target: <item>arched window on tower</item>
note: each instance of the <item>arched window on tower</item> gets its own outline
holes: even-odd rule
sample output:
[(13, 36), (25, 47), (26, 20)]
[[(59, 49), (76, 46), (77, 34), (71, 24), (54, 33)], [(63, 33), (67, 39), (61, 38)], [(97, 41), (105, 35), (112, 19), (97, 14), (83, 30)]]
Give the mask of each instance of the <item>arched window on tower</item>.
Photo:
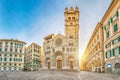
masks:
[(72, 17), (73, 20), (75, 20), (75, 17)]
[(71, 17), (68, 17), (68, 20), (71, 20)]

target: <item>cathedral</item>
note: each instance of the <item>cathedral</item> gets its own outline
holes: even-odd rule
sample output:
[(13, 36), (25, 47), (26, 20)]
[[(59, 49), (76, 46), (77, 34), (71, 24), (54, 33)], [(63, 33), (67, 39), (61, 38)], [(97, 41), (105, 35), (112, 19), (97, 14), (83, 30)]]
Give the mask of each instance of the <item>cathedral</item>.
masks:
[(59, 33), (57, 35), (51, 34), (47, 36), (44, 38), (43, 49), (44, 52), (43, 57), (43, 62), (42, 60), (43, 65), (43, 69), (66, 69), (70, 70), (68, 69), (78, 70), (79, 68), (79, 11), (78, 7), (75, 8), (75, 10), (72, 6), (69, 10), (66, 6), (64, 14), (65, 28), (64, 27), (65, 31), (65, 35), (63, 35)]

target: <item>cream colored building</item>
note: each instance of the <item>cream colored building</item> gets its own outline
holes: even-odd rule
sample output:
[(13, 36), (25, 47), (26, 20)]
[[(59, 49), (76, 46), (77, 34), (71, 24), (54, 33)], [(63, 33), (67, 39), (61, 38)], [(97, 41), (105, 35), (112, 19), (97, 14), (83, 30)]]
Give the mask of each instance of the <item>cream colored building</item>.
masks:
[(80, 62), (80, 66), (81, 70), (84, 70), (96, 72), (104, 72), (104, 49), (103, 45), (104, 47), (103, 42), (104, 38), (103, 37), (103, 28), (101, 23), (98, 23), (96, 27), (95, 28), (94, 32), (93, 32), (92, 36), (91, 36), (86, 48), (85, 53), (84, 53)]
[(25, 69), (27, 70), (31, 70), (29, 71), (34, 70), (38, 70), (42, 67), (41, 64), (41, 59), (42, 61), (41, 56), (42, 52), (40, 51), (42, 51), (41, 46), (35, 43), (34, 43), (30, 44), (30, 45), (26, 47), (25, 54)]
[(22, 41), (10, 39), (0, 39), (0, 71), (21, 71), (24, 67), (24, 47), (26, 43)]
[(106, 12), (103, 18), (102, 19), (101, 23), (103, 24), (104, 30), (104, 48), (105, 62), (105, 66), (106, 72), (113, 73), (119, 73), (120, 75), (120, 0), (113, 0), (110, 6)]
[(70, 9), (66, 8), (64, 13), (65, 19), (65, 35), (63, 35), (59, 33), (59, 34), (55, 36), (54, 34), (49, 35), (44, 38), (43, 51), (44, 51), (43, 60), (43, 68), (46, 69), (73, 69), (77, 70), (79, 65), (79, 54), (78, 50), (79, 44), (79, 11), (77, 6), (75, 9), (72, 6)]

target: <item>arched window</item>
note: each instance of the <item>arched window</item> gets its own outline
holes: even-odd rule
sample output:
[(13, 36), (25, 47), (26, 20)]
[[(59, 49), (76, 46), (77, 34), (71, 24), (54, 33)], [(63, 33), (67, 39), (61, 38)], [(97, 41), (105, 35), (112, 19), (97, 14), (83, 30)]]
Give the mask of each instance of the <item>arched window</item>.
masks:
[(72, 17), (73, 21), (75, 18), (76, 17)]
[(71, 20), (71, 17), (68, 17), (69, 20)]

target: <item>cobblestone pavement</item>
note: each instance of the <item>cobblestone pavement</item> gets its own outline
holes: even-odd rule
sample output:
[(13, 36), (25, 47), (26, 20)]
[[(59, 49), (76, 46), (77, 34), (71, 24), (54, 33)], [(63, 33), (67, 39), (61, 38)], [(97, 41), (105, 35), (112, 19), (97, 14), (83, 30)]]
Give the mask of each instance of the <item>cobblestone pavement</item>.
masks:
[(53, 70), (39, 70), (41, 71), (31, 72), (0, 72), (0, 80), (120, 80), (120, 75), (111, 74), (103, 73), (99, 73), (87, 72), (79, 71), (81, 72), (75, 71), (69, 71)]

